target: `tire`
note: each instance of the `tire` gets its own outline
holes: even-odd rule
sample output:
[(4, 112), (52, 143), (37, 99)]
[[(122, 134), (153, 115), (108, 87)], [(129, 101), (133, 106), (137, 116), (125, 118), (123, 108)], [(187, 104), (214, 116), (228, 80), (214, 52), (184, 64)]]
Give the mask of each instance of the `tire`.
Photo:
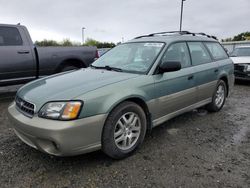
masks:
[(132, 102), (127, 102), (127, 101), (120, 104), (111, 112), (106, 121), (104, 127), (102, 135), (102, 148), (103, 152), (109, 156), (114, 159), (120, 159), (125, 158), (131, 155), (142, 143), (144, 139), (146, 132), (146, 123), (147, 125), (146, 116), (144, 110), (138, 105)]
[(227, 92), (227, 88), (226, 84), (223, 80), (219, 80), (217, 84), (216, 89), (214, 93), (212, 98), (212, 102), (206, 106), (206, 109), (210, 112), (217, 112), (221, 110), (224, 105), (226, 98)]
[(63, 67), (60, 72), (64, 72), (68, 71), (80, 69), (78, 67), (71, 65), (67, 65)]

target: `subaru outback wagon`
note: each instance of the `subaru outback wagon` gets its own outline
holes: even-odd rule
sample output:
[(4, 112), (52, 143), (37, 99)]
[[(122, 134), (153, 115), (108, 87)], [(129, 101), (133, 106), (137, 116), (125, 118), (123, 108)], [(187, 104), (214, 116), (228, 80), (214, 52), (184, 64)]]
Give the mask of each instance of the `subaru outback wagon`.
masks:
[(117, 46), (98, 59), (88, 68), (62, 73), (37, 80), (25, 85), (17, 92), (15, 100), (8, 108), (9, 119), (16, 134), (21, 140), (30, 146), (48, 154), (59, 156), (67, 156), (81, 154), (101, 149), (105, 153), (114, 159), (120, 159), (128, 156), (136, 150), (142, 143), (147, 131), (178, 115), (197, 108), (205, 106), (209, 111), (216, 112), (222, 108), (234, 81), (234, 66), (220, 43), (211, 36), (202, 33), (198, 33), (182, 32), (169, 32), (155, 33), (138, 37), (130, 41)]

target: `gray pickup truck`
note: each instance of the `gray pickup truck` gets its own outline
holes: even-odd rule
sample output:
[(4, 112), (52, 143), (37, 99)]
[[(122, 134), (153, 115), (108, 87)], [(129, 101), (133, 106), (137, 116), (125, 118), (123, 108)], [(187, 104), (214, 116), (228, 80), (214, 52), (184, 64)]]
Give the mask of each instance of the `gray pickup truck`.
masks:
[(0, 86), (3, 86), (23, 83), (45, 76), (73, 69), (88, 67), (94, 60), (98, 55), (96, 47), (36, 47), (33, 43), (26, 27), (21, 25), (14, 25), (0, 24)]

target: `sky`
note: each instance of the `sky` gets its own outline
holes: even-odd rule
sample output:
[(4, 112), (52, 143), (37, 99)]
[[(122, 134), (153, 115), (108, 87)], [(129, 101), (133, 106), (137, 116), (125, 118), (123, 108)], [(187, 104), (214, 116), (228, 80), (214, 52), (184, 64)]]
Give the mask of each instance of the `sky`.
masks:
[[(20, 23), (28, 28), (33, 41), (47, 39), (51, 39), (59, 41), (68, 38), (73, 41), (78, 42), (82, 42), (82, 27), (86, 28), (84, 31), (84, 38), (92, 38), (100, 41), (115, 42), (126, 41), (132, 39), (137, 36), (155, 32), (179, 30), (180, 10), (181, 0), (87, 0), (0, 0), (0, 23), (11, 24), (15, 24)], [(204, 32), (208, 34), (217, 36), (220, 39), (227, 38), (246, 31), (250, 31), (250, 0), (187, 0), (184, 2), (183, 23), (182, 29), (194, 32)]]

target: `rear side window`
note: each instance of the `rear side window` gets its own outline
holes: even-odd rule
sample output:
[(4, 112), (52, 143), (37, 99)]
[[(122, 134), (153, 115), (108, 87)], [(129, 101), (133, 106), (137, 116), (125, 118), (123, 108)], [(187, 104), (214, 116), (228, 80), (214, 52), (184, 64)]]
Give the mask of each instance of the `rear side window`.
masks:
[(206, 49), (202, 42), (188, 42), (188, 44), (190, 51), (192, 62), (193, 65), (198, 65), (208, 63), (212, 61), (211, 57), (210, 57), (209, 53)]
[(228, 56), (225, 51), (219, 43), (213, 42), (205, 42), (205, 44), (213, 57), (215, 60), (219, 60), (228, 58)]
[(0, 46), (17, 46), (22, 45), (22, 39), (19, 32), (17, 28), (11, 27), (0, 27)]
[(176, 43), (171, 45), (167, 50), (163, 56), (163, 57), (162, 61), (164, 62), (173, 61), (177, 61), (181, 63), (182, 68), (189, 67), (191, 65), (190, 58), (188, 50), (186, 43), (180, 42), (182, 43)]

